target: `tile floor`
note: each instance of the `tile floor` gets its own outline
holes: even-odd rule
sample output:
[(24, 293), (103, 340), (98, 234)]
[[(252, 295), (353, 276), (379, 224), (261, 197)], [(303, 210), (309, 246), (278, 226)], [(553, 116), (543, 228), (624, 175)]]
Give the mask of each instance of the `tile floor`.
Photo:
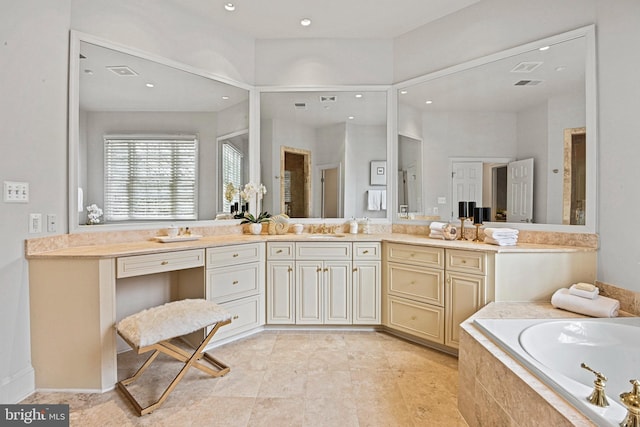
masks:
[[(222, 378), (212, 378), (195, 369), (190, 370), (161, 408), (146, 416), (137, 418), (128, 402), (116, 391), (99, 394), (53, 393), (36, 393), (21, 403), (69, 403), (72, 426), (299, 426), (467, 426), (457, 409), (457, 388), (458, 374), (456, 358), (397, 338), (381, 332), (266, 331), (213, 350), (211, 354), (231, 366), (231, 372)], [(177, 372), (181, 363), (161, 355), (140, 380), (129, 388), (143, 404), (156, 398)], [(147, 354), (139, 356), (131, 352), (119, 355), (119, 377), (123, 378), (132, 374)]]

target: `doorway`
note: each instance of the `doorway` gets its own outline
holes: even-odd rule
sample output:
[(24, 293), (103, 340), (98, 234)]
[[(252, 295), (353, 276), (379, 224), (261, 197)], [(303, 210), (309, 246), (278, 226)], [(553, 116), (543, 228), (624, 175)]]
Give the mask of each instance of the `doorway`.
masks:
[(338, 218), (342, 217), (341, 196), (341, 180), (340, 165), (327, 165), (323, 166), (320, 166), (321, 182), (321, 218)]
[(311, 192), (310, 183), (310, 178), (311, 152), (307, 150), (282, 146), (281, 151), (280, 173), (281, 179), (281, 212), (282, 212), (293, 218), (305, 218), (309, 217), (310, 209), (310, 196)]
[(585, 225), (586, 189), (586, 128), (570, 128), (564, 130), (564, 164), (563, 187), (563, 224), (578, 225)]

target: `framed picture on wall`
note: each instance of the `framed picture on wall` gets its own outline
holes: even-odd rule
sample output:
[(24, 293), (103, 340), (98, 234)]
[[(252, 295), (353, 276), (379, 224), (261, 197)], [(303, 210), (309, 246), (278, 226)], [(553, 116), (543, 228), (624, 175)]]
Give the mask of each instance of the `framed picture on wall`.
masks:
[(370, 185), (386, 185), (386, 161), (371, 161), (370, 166)]

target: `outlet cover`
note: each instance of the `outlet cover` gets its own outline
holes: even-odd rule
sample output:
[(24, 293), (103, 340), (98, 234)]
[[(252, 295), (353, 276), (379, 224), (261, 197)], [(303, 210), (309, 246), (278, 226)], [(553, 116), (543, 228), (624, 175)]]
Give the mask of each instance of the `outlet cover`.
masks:
[(38, 213), (32, 213), (30, 214), (29, 215), (29, 233), (33, 234), (42, 232), (42, 214)]

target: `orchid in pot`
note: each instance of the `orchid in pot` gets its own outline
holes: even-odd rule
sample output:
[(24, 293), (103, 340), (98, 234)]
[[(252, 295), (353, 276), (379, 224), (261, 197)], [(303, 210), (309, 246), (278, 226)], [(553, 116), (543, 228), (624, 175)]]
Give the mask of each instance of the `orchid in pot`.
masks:
[(255, 204), (256, 214), (254, 215), (247, 211), (245, 212), (241, 222), (243, 224), (250, 224), (250, 229), (252, 234), (260, 234), (262, 229), (262, 223), (269, 221), (270, 215), (267, 211), (261, 213), (260, 208), (261, 201), (266, 191), (266, 187), (262, 184), (257, 184), (250, 182), (245, 185), (243, 190), (240, 191), (240, 196), (245, 202), (249, 202), (255, 197)]

